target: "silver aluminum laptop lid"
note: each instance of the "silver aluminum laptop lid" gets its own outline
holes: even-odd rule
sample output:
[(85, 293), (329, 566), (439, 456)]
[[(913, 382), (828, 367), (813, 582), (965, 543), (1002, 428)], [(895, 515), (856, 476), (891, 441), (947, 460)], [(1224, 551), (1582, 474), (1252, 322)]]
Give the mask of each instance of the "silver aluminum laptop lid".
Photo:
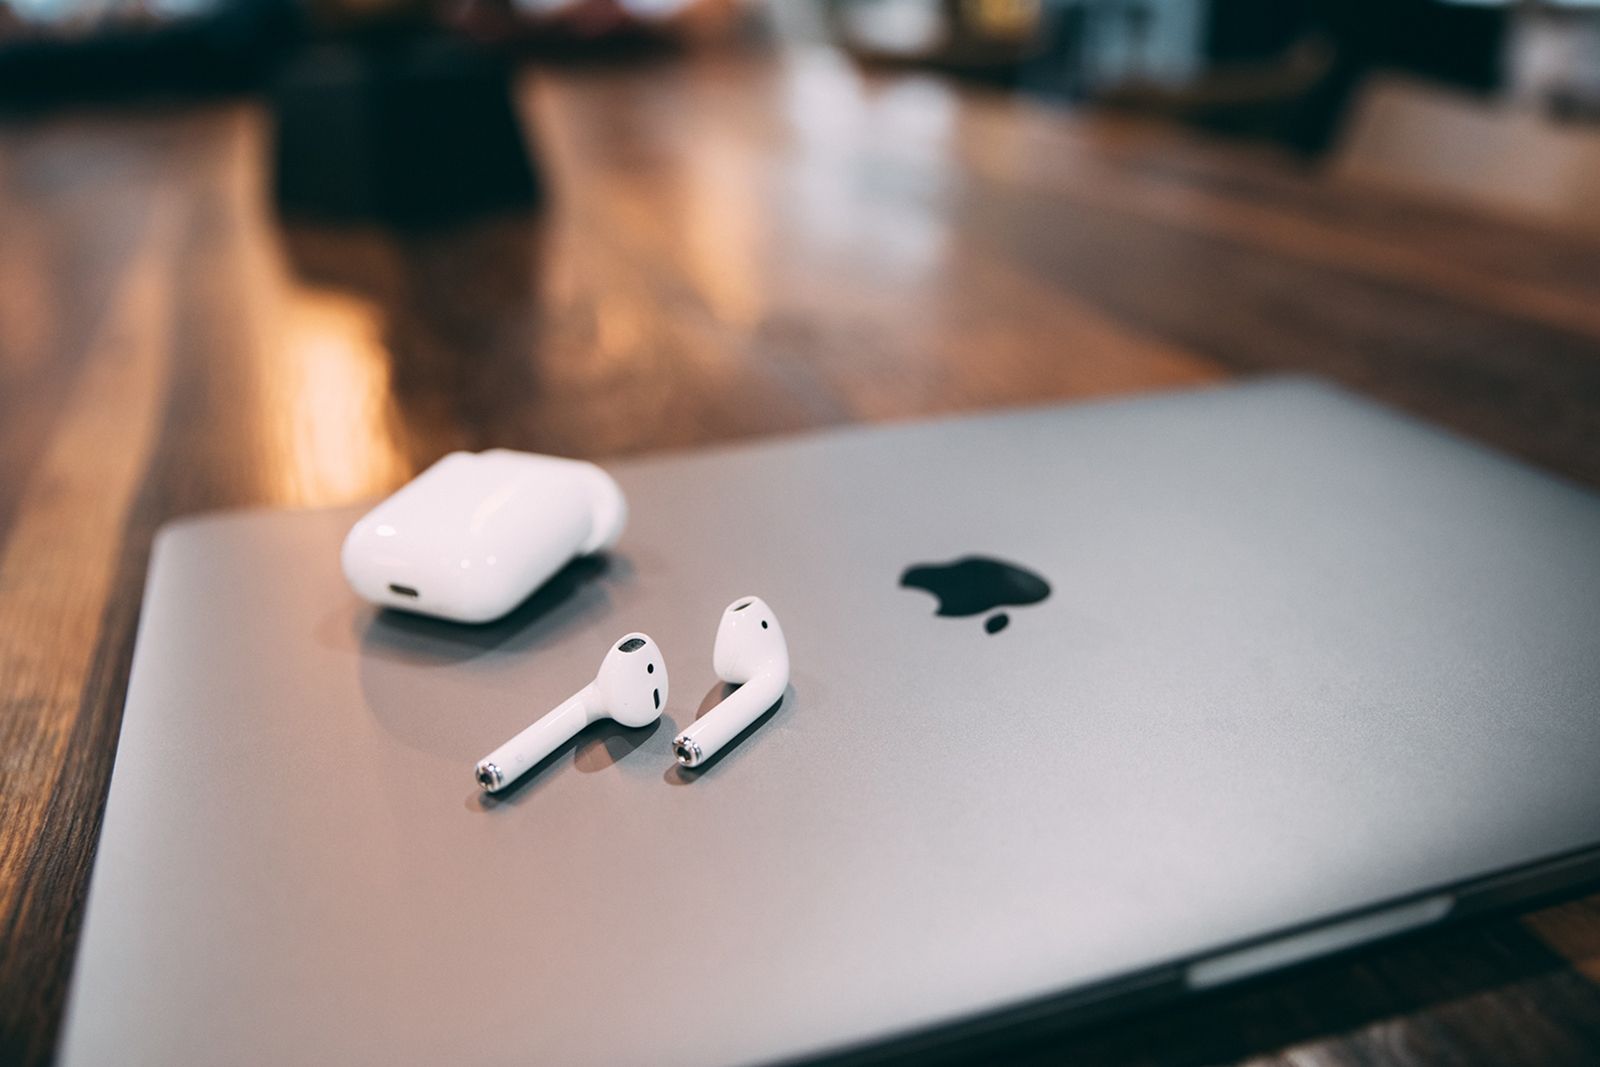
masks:
[[(608, 568), (575, 568), (505, 622), (478, 629), (373, 612), (339, 578), (337, 545), (358, 511), (238, 514), (183, 522), (164, 532), (155, 554), (66, 1032), (65, 1063), (352, 1062), (740, 1063), (846, 1050), (1047, 997), (1161, 975), (1168, 991), (1214, 984), (1459, 912), (1458, 886), (1518, 886), (1492, 878), (1600, 843), (1600, 500), (1556, 479), (1313, 382), (1286, 381), (1056, 409), (843, 432), (615, 464), (634, 518)], [(607, 641), (633, 628), (653, 634), (672, 666), (672, 704), (656, 730), (594, 726), (501, 800), (480, 797), (472, 763), (591, 677)], [(670, 739), (715, 692), (710, 650), (720, 610), (751, 592), (780, 612), (794, 662), (790, 695), (759, 727), (697, 775), (676, 769)], [(1021, 566), (1049, 583), (1045, 599), (968, 617), (935, 616), (933, 596), (898, 583), (906, 568), (976, 554)]]

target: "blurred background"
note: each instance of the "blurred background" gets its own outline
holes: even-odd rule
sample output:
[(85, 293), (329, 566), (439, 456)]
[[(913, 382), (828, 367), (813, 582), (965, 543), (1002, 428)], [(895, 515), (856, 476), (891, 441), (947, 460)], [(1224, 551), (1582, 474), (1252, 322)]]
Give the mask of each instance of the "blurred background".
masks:
[[(218, 390), (261, 396), (262, 428), (231, 424), (229, 439), (279, 433), (287, 442), (254, 462), (282, 482), (341, 487), (282, 499), (314, 503), (381, 491), (443, 449), (497, 442), (597, 456), (826, 423), (1161, 386), (1233, 372), (1286, 369), (1325, 373), (1585, 479), (1600, 478), (1592, 403), (1593, 234), (1600, 231), (1600, 4), (1399, 0), (0, 0), (0, 292), (0, 360), (19, 405), (50, 341), (91, 312), (94, 290), (139, 263), (169, 268), (181, 289), (177, 353), (198, 329), (212, 379), (247, 363), (256, 369)], [(197, 417), (225, 392), (164, 409)], [(1452, 307), (1415, 288), (1444, 281)]]
[(254, 466), (342, 491), (267, 496), (311, 503), (381, 491), (444, 448), (493, 443), (602, 455), (817, 424), (1125, 390), (1276, 368), (1322, 372), (1591, 481), (1600, 477), (1590, 396), (1600, 177), (1600, 5), (1573, 0), (1514, 3), (1409, 0), (0, 0), (0, 362), (16, 419), (106, 287), (168, 274), (180, 291), (170, 351), (181, 369), (202, 358), (218, 393), (172, 399), (164, 414), (200, 417), (223, 397), (260, 395), (262, 426), (228, 425), (229, 441), (283, 436)]
[(865, 64), (920, 69), (1065, 106), (1112, 108), (1176, 121), (1229, 137), (1268, 142), (1336, 168), (1514, 207), (1593, 227), (1597, 219), (1594, 139), (1600, 119), (1600, 2), (1593, 0), (1033, 0), (708, 0), (0, 0), (0, 106), (14, 116), (76, 105), (158, 100), (169, 106), (243, 94), (268, 99), (290, 143), (279, 160), (287, 198), (313, 214), (344, 216), (409, 210), (398, 204), (359, 203), (355, 168), (377, 160), (339, 160), (337, 148), (396, 152), (373, 127), (381, 111), (392, 121), (433, 123), (428, 136), (452, 138), (452, 150), (488, 153), (479, 179), (451, 189), (445, 174), (416, 175), (414, 214), (460, 214), (529, 197), (535, 175), (518, 175), (496, 139), (491, 64), (506, 70), (537, 63), (652, 62), (684, 51), (806, 44), (834, 47)]
[(1500, 135), (1499, 125), (1520, 126), (1523, 137), (1540, 121), (1578, 131), (1600, 116), (1600, 3), (1588, 0), (936, 0), (279, 0), (5, 0), (0, 5), (0, 97), (12, 110), (159, 93), (170, 100), (273, 90), (312, 50), (331, 44), (367, 51), (431, 40), (467, 44), (509, 62), (639, 55), (752, 40), (833, 44), (868, 62), (924, 67), (1047, 99), (1096, 103), (1169, 116), (1230, 135), (1269, 139), (1311, 154), (1329, 151), (1352, 108), (1366, 104), (1412, 116), (1449, 113), (1479, 132)]

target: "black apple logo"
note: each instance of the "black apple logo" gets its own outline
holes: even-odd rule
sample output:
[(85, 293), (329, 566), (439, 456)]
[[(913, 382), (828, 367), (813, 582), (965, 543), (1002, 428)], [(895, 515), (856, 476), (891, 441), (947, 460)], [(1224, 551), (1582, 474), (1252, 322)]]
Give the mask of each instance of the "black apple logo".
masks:
[[(936, 615), (958, 617), (977, 615), (1003, 605), (1027, 605), (1037, 603), (1049, 596), (1051, 588), (1041, 576), (1017, 565), (982, 556), (967, 556), (947, 563), (933, 564), (917, 564), (907, 568), (900, 577), (900, 586), (927, 590), (940, 601)], [(990, 635), (1004, 629), (1010, 620), (1006, 612), (998, 612), (985, 620), (984, 628)]]

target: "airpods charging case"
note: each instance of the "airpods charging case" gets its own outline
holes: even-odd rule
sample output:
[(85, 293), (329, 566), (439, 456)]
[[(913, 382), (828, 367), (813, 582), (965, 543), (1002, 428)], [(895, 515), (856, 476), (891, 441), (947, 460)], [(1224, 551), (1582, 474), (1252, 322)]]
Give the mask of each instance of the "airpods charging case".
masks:
[(355, 593), (373, 604), (467, 623), (492, 622), (518, 605), (574, 557), (596, 553), (614, 545), (626, 524), (627, 504), (618, 484), (600, 467), (583, 461), (498, 449), (478, 453), (456, 452), (445, 456), (358, 520), (345, 539), (341, 554), (342, 570)]

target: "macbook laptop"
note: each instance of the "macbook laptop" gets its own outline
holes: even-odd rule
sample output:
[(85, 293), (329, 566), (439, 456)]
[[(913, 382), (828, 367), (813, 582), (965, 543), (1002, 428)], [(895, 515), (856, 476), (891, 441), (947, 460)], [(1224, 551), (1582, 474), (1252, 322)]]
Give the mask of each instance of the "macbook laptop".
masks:
[[(1179, 997), (1591, 879), (1600, 873), (1600, 499), (1573, 485), (1327, 386), (1293, 380), (766, 441), (611, 464), (632, 505), (631, 525), (607, 561), (575, 564), (503, 622), (474, 628), (374, 609), (353, 597), (339, 571), (339, 542), (361, 509), (229, 514), (174, 523), (157, 540), (64, 1037), (64, 1063), (730, 1063), (921, 1056), (948, 1040), (1042, 1017), (1061, 1020)], [(671, 700), (656, 728), (590, 727), (505, 794), (487, 798), (473, 781), (474, 762), (588, 681), (611, 640), (633, 629), (653, 634), (671, 665)], [(678, 768), (671, 738), (722, 694), (710, 661), (720, 611), (747, 593), (764, 597), (786, 629), (794, 671), (784, 700), (702, 770)]]

